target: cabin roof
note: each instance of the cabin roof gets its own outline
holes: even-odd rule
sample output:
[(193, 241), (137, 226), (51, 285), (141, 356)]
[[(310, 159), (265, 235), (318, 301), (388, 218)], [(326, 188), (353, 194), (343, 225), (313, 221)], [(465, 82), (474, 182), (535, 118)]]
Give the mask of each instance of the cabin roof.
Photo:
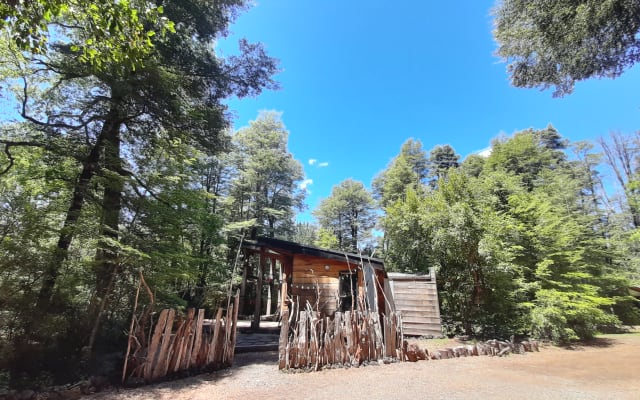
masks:
[(246, 240), (242, 247), (257, 250), (264, 248), (278, 254), (286, 254), (293, 255), (300, 254), (341, 261), (357, 264), (369, 264), (376, 269), (384, 270), (384, 264), (382, 260), (377, 258), (373, 258), (353, 253), (349, 253), (337, 250), (326, 249), (314, 246), (306, 245), (274, 238), (259, 237), (254, 240)]

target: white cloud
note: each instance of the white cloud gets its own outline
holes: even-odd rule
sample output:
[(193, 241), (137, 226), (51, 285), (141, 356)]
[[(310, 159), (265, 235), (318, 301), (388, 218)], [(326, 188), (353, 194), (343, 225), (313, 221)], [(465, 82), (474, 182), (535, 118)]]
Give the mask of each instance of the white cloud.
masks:
[(484, 149), (477, 152), (476, 154), (477, 154), (482, 157), (486, 158), (490, 156), (492, 152), (492, 148), (490, 147), (488, 147)]
[(313, 158), (309, 158), (311, 159), (308, 159), (308, 163), (310, 166), (314, 166), (318, 168), (323, 168), (329, 166), (329, 162), (318, 162), (318, 159)]
[(313, 180), (311, 179), (304, 179), (299, 185), (300, 189), (305, 190), (306, 190), (309, 185), (313, 184)]

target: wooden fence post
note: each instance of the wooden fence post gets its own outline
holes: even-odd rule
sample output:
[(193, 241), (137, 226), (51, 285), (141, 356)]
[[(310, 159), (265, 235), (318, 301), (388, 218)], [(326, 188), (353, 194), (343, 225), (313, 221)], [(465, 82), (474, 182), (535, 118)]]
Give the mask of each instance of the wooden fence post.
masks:
[(279, 343), (279, 369), (281, 370), (287, 368), (287, 349), (289, 333), (289, 311), (285, 309), (282, 312), (282, 324), (280, 332)]

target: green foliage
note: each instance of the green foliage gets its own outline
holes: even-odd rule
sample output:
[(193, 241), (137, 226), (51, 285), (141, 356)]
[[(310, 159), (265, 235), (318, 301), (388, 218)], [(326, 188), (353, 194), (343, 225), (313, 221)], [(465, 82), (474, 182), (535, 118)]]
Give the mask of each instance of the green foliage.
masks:
[(484, 167), (485, 161), (485, 157), (475, 154), (471, 154), (464, 159), (460, 166), (461, 169), (466, 175), (478, 178)]
[(393, 160), (392, 164), (382, 173), (375, 178), (373, 182), (374, 191), (379, 201), (381, 207), (385, 208), (404, 195), (407, 189), (411, 188), (415, 191), (420, 183), (418, 177), (414, 172), (404, 156), (402, 154)]
[(536, 292), (535, 306), (531, 313), (533, 335), (551, 339), (557, 342), (567, 342), (571, 340), (592, 338), (600, 327), (614, 325), (619, 323), (618, 319), (613, 315), (604, 311), (604, 307), (613, 304), (612, 300), (597, 295), (597, 288), (592, 286), (584, 286), (577, 292), (553, 289), (541, 289)]
[(323, 228), (319, 228), (318, 233), (318, 237), (313, 243), (315, 246), (327, 249), (340, 249), (338, 238), (330, 230)]
[(540, 172), (546, 169), (554, 169), (565, 160), (565, 155), (561, 150), (564, 144), (556, 138), (557, 133), (553, 127), (549, 126), (544, 130), (537, 130), (530, 129), (516, 133), (513, 137), (506, 140), (495, 140), (493, 144), (491, 154), (486, 160), (485, 167), (488, 171), (503, 171), (522, 180), (523, 184), (530, 190), (538, 184), (537, 180), (541, 178)]
[(387, 208), (386, 215), (379, 221), (385, 232), (385, 238), (387, 245), (385, 256), (386, 268), (391, 271), (410, 272), (427, 272), (432, 264), (432, 255), (430, 243), (424, 239), (430, 237), (429, 227), (424, 225), (421, 215), (425, 214), (424, 207), (418, 194), (409, 188), (406, 193), (404, 199), (397, 201)]
[(375, 223), (375, 215), (373, 210), (374, 200), (362, 183), (349, 179), (333, 187), (331, 196), (323, 200), (313, 214), (318, 220), (321, 228), (328, 230), (338, 239), (338, 249), (356, 253)]
[(166, 32), (175, 32), (174, 23), (163, 16), (163, 6), (139, 0), (114, 1), (104, 0), (93, 1), (77, 0), (70, 1), (52, 0), (37, 0), (33, 1), (11, 1), (0, 3), (0, 27), (8, 30), (11, 34), (11, 39), (20, 49), (30, 51), (37, 54), (43, 54), (48, 51), (49, 29), (57, 30), (60, 26), (75, 27), (72, 34), (77, 34), (82, 40), (69, 48), (78, 54), (80, 62), (87, 63), (100, 70), (114, 63), (120, 63), (133, 70), (143, 66), (145, 60), (153, 50), (154, 46), (151, 39), (157, 34), (164, 36)]
[(319, 240), (320, 234), (320, 229), (317, 225), (307, 222), (298, 222), (294, 225), (292, 234), (286, 238), (288, 240), (297, 243), (305, 245), (314, 245)]
[(495, 19), (494, 37), (498, 43), (497, 54), (509, 63), (507, 69), (513, 86), (546, 88), (555, 87), (554, 96), (561, 96), (572, 92), (575, 82), (594, 77), (617, 77), (639, 60), (640, 51), (640, 2), (636, 0), (582, 0), (578, 1), (558, 0), (535, 2), (524, 0), (503, 0), (498, 2), (493, 12)]
[[(141, 1), (96, 2), (64, 2), (66, 8), (51, 12), (52, 43), (35, 43), (45, 32), (40, 20), (27, 21), (20, 19), (61, 2), (20, 2), (2, 9), (2, 41), (0, 77), (5, 98), (15, 102), (19, 121), (0, 125), (0, 252), (8, 255), (0, 260), (0, 347), (9, 351), (0, 353), (0, 371), (9, 370), (10, 385), (20, 385), (21, 375), (34, 382), (40, 372), (45, 380), (62, 384), (78, 378), (79, 366), (91, 367), (97, 353), (123, 349), (140, 270), (153, 290), (157, 307), (214, 307), (227, 292), (229, 282), (238, 283), (229, 264), (237, 232), (258, 221), (250, 218), (239, 228), (228, 207), (232, 164), (224, 153), (230, 149), (228, 112), (223, 102), (229, 96), (245, 97), (276, 86), (271, 77), (276, 70), (276, 61), (267, 56), (260, 45), (240, 41), (240, 55), (223, 58), (215, 53), (212, 41), (227, 34), (227, 26), (246, 4), (235, 0), (216, 2), (171, 0), (157, 6)], [(265, 204), (265, 215), (283, 217), (276, 205)], [(162, 36), (159, 26), (172, 27), (165, 17), (175, 22), (175, 33)], [(32, 37), (17, 42), (24, 28)]]
[(490, 155), (484, 160), (475, 159), (461, 169), (449, 169), (431, 190), (419, 192), (410, 189), (386, 209), (381, 221), (386, 240), (385, 261), (390, 269), (411, 272), (425, 271), (430, 267), (437, 267), (442, 316), (448, 332), (507, 337), (512, 334), (529, 334), (560, 341), (591, 337), (600, 329), (606, 329), (620, 323), (619, 316), (631, 321), (636, 314), (623, 293), (629, 282), (625, 277), (623, 250), (618, 253), (610, 238), (616, 231), (606, 224), (595, 186), (597, 179), (594, 164), (598, 159), (583, 145), (575, 147), (579, 154), (578, 160), (569, 161), (564, 151), (568, 144), (552, 126), (542, 130), (528, 130), (495, 141)]
[(373, 195), (378, 201), (383, 210), (398, 199), (404, 196), (405, 192), (410, 188), (414, 190), (420, 190), (424, 180), (428, 176), (426, 155), (422, 147), (421, 142), (408, 139), (402, 146), (399, 155), (393, 159), (386, 169), (377, 175), (372, 182)]
[(302, 164), (292, 156), (287, 147), (289, 133), (277, 112), (262, 112), (256, 120), (250, 122), (250, 126), (239, 130), (233, 137), (234, 150), (232, 154), (235, 172), (231, 180), (232, 218), (236, 220), (255, 219), (257, 224), (253, 229), (255, 233), (272, 237), (287, 237), (293, 229), (295, 211), (303, 208), (305, 192), (298, 187), (304, 176)]
[(457, 168), (459, 165), (458, 161), (460, 156), (456, 154), (453, 148), (449, 145), (445, 145), (443, 146), (436, 146), (431, 151), (428, 159), (429, 173), (429, 177), (436, 181), (447, 177), (448, 171), (452, 168)]

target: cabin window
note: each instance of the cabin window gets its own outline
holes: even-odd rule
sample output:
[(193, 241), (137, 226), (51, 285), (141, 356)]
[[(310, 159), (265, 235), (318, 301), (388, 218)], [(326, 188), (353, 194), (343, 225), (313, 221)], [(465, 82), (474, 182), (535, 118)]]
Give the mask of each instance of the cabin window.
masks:
[(350, 311), (353, 307), (353, 309), (357, 308), (358, 288), (358, 281), (356, 272), (341, 272), (339, 276), (339, 286), (340, 308), (341, 312)]

